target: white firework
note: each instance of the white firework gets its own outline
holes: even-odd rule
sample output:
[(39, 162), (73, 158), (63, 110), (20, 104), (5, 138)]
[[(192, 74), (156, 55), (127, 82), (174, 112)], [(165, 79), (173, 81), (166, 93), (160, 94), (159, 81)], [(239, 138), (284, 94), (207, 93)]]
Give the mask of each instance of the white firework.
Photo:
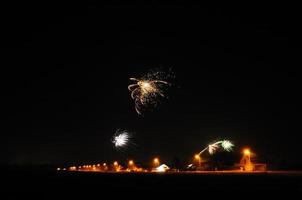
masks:
[(234, 145), (231, 141), (227, 140), (223, 140), (216, 142), (212, 144), (209, 144), (206, 148), (199, 152), (199, 156), (200, 155), (204, 152), (207, 151), (210, 152), (208, 153), (212, 155), (220, 148), (221, 148), (225, 151), (229, 151), (228, 152), (232, 151)]
[(208, 147), (209, 154), (211, 154), (211, 155), (215, 153), (218, 148), (219, 148), (218, 143), (213, 143), (215, 144), (210, 144)]
[(234, 145), (234, 144), (230, 142), (232, 141), (227, 140), (223, 140), (221, 144), (221, 145), (224, 150), (229, 152), (233, 150), (232, 149)]
[(112, 141), (114, 144), (116, 148), (118, 148), (125, 147), (128, 143), (130, 140), (130, 136), (128, 132), (126, 131), (117, 131), (114, 136)]

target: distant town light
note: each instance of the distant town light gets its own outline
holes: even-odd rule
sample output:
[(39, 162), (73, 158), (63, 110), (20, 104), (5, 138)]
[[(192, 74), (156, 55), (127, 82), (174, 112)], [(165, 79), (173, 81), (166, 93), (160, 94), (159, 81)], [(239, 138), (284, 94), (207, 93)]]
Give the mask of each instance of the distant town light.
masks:
[(244, 149), (243, 153), (245, 154), (243, 155), (250, 155), (251, 153), (249, 149)]

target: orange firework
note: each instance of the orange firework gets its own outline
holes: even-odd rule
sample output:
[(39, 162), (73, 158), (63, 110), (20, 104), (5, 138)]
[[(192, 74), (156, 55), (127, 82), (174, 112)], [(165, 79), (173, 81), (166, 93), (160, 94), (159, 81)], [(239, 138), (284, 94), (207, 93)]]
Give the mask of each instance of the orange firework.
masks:
[(161, 80), (144, 79), (130, 78), (131, 81), (136, 81), (136, 83), (128, 86), (129, 91), (131, 91), (131, 96), (135, 103), (135, 109), (138, 114), (142, 114), (142, 111), (147, 108), (154, 107), (156, 107), (159, 101), (159, 97), (165, 97), (163, 87), (169, 85), (169, 83), (165, 81)]

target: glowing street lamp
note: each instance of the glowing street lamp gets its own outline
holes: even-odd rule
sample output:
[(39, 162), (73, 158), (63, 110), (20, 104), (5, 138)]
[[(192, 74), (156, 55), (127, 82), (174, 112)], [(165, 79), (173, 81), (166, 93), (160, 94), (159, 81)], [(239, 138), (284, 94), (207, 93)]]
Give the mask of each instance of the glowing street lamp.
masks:
[(249, 149), (244, 149), (243, 153), (244, 153), (245, 156), (250, 156), (251, 153)]
[(195, 154), (194, 158), (198, 163), (198, 167), (202, 166), (201, 165), (201, 158), (199, 154)]
[(135, 165), (133, 160), (129, 160), (128, 165), (128, 169), (130, 170), (134, 170), (135, 169)]
[(129, 166), (133, 166), (134, 165), (134, 161), (132, 160), (131, 160), (128, 162)]
[(159, 159), (158, 158), (154, 158), (153, 162), (154, 166), (154, 167), (158, 167), (160, 163)]
[(103, 170), (106, 171), (108, 170), (107, 164), (105, 163), (103, 163)]
[(69, 168), (70, 171), (75, 171), (76, 169), (76, 167), (74, 166), (70, 167)]
[(243, 150), (243, 156), (240, 162), (244, 167), (245, 171), (252, 171), (254, 170), (254, 166), (252, 162), (251, 161), (251, 154), (252, 154), (250, 150), (251, 149), (247, 149), (247, 148)]
[(113, 163), (114, 167), (115, 172), (116, 171), (120, 171), (120, 167), (118, 162), (116, 161)]

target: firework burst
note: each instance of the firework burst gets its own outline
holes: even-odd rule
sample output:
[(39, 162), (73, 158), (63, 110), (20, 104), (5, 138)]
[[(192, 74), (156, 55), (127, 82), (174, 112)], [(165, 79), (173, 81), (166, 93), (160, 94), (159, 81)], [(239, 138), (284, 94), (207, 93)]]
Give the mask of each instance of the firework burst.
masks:
[(131, 138), (130, 134), (127, 131), (123, 130), (117, 130), (113, 137), (112, 141), (116, 148), (123, 148), (127, 146)]
[(209, 154), (214, 154), (217, 150), (218, 149), (219, 149), (218, 143), (216, 143), (208, 145), (208, 150)]
[(233, 150), (231, 149), (235, 146), (234, 145), (231, 141), (227, 140), (221, 140), (223, 141), (219, 141), (212, 144), (209, 144), (206, 148), (201, 151), (200, 151), (199, 155), (201, 155), (203, 152), (208, 151), (211, 155), (215, 153), (218, 149), (222, 148), (224, 151), (228, 151), (229, 152)]
[(131, 96), (134, 101), (135, 105), (135, 109), (137, 113), (141, 115), (142, 114), (144, 110), (151, 109), (156, 107), (160, 101), (161, 98), (165, 98), (165, 92), (166, 90), (171, 84), (166, 81), (166, 80), (169, 76), (164, 73), (165, 72), (159, 71), (151, 71), (141, 78), (130, 78), (131, 81), (137, 82), (128, 86), (128, 90), (131, 92)]
[(223, 140), (221, 143), (221, 145), (224, 150), (229, 152), (233, 150), (232, 149), (234, 146), (235, 145), (228, 140)]

